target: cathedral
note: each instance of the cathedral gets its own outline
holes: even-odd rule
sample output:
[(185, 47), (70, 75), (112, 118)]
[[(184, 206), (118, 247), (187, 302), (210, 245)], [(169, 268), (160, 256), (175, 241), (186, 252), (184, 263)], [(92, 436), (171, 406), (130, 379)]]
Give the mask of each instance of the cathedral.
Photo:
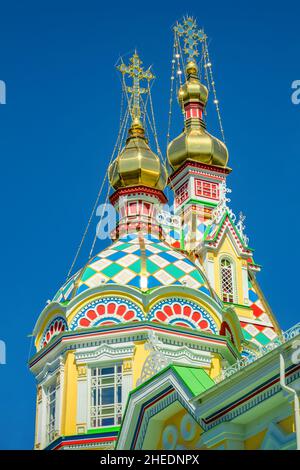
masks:
[(282, 331), (259, 285), (260, 265), (256, 262), (245, 231), (243, 214), (237, 218), (229, 206), (227, 178), (231, 171), (228, 152), (224, 139), (213, 136), (206, 128), (208, 100), (212, 98), (223, 137), (223, 128), (205, 33), (190, 16), (175, 24), (171, 82), (170, 120), (174, 103), (175, 111), (182, 114), (182, 132), (168, 141), (166, 156), (161, 154), (157, 138), (151, 91), (154, 76), (151, 69), (144, 67), (136, 51), (129, 60), (118, 65), (127, 106), (120, 128), (116, 153), (109, 163), (107, 173), (111, 191), (109, 201), (118, 217), (106, 247), (90, 257), (76, 273), (72, 273), (41, 313), (33, 329), (36, 351), (28, 364), (37, 384), (34, 449), (161, 450), (211, 450), (300, 449), (299, 401), (300, 381), (300, 356), (295, 348), (300, 339), (300, 324)]

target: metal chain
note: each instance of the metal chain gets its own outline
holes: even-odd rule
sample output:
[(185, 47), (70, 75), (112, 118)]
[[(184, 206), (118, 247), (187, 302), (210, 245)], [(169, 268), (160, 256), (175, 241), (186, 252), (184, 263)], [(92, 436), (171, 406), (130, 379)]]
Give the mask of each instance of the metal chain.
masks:
[[(93, 217), (95, 212), (105, 184), (107, 177), (107, 171), (103, 180), (97, 195), (96, 200), (94, 204), (83, 235), (78, 247), (74, 258), (67, 274), (66, 281), (70, 276), (76, 263), (82, 248), (84, 242), (91, 224)], [(118, 146), (122, 130), (122, 124), (119, 129), (119, 130), (116, 142), (112, 153), (110, 157), (109, 164), (111, 163), (114, 157), (117, 146)]]
[[(179, 58), (179, 64), (183, 73), (184, 77), (185, 81), (186, 79), (185, 67), (184, 62), (184, 56), (182, 51), (181, 42), (175, 31), (176, 42), (178, 46)], [(181, 60), (181, 64), (180, 66), (180, 62)], [(181, 81), (180, 84), (182, 84)], [(183, 74), (178, 74), (181, 75)]]
[(180, 87), (182, 84), (182, 79), (181, 74), (182, 76), (182, 71), (181, 67), (180, 62), (181, 55), (179, 50), (180, 44), (180, 42), (177, 36), (175, 31), (175, 46), (176, 50), (175, 57), (177, 60), (177, 75), (179, 78)]
[[(166, 138), (167, 142), (166, 148), (167, 148), (170, 140), (170, 134), (172, 115), (173, 97), (174, 89), (174, 85), (175, 75), (174, 77), (175, 69), (175, 62), (176, 64), (175, 55), (176, 51), (175, 46), (175, 36), (174, 38), (173, 50), (172, 57), (171, 75), (170, 94), (169, 107), (168, 118), (167, 139)], [(164, 162), (165, 163), (167, 157), (167, 153), (166, 151), (166, 156)]]
[(219, 99), (218, 101), (216, 90), (215, 83), (212, 70), (212, 66), (209, 55), (207, 41), (205, 37), (204, 42), (204, 48), (205, 46), (204, 55), (204, 69), (208, 69), (208, 73), (210, 80), (212, 91), (213, 89), (214, 102), (216, 109), (217, 114), (221, 133), (224, 144), (225, 142), (225, 136), (222, 122), (219, 104)]
[(151, 91), (149, 82), (148, 81), (148, 86), (149, 100), (151, 113), (153, 125), (153, 129), (154, 137), (158, 154), (162, 159), (162, 156), (158, 140), (157, 133), (156, 124), (154, 114), (153, 104), (152, 99)]
[[(118, 155), (120, 152), (121, 148), (127, 126), (130, 111), (129, 108), (129, 104), (128, 107), (125, 113), (121, 128), (122, 129), (122, 133), (121, 138), (117, 139), (117, 141), (115, 147), (119, 144), (118, 151)], [(100, 217), (100, 224), (105, 210), (108, 201), (110, 191), (110, 187), (109, 186), (106, 193), (105, 204), (104, 202), (102, 213)], [(90, 259), (92, 256), (93, 251), (96, 243), (97, 237), (97, 229), (93, 240), (88, 259)], [(108, 173), (107, 171), (106, 173), (103, 181), (103, 185), (104, 185), (107, 179)], [(113, 154), (111, 158), (108, 167), (112, 161), (114, 155), (114, 151)], [(112, 177), (113, 177), (115, 173), (116, 167), (114, 167)]]

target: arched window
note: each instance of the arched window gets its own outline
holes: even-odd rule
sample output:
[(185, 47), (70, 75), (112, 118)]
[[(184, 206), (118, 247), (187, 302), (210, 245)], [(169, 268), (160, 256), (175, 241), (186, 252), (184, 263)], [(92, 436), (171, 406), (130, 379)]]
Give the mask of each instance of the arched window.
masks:
[(221, 282), (222, 298), (224, 302), (234, 302), (234, 267), (232, 262), (227, 258), (223, 258), (221, 261)]

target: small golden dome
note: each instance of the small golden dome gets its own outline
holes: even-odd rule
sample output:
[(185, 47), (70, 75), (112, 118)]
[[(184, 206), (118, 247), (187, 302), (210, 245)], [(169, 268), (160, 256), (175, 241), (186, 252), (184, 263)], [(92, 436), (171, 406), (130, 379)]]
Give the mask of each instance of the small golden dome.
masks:
[(188, 159), (201, 163), (225, 167), (227, 166), (228, 158), (228, 152), (225, 144), (215, 137), (214, 137), (207, 132), (204, 127), (200, 126), (197, 128), (188, 128), (169, 144), (167, 152), (170, 164), (175, 171), (178, 168)]
[(135, 118), (129, 131), (127, 140), (125, 146), (117, 157), (111, 164), (108, 171), (110, 183), (114, 189), (131, 186), (142, 185), (157, 189), (162, 190), (166, 187), (167, 173), (165, 167), (156, 154), (151, 150), (145, 137), (144, 129), (138, 118)]
[(188, 159), (202, 163), (219, 166), (226, 167), (228, 160), (228, 150), (224, 143), (207, 132), (202, 118), (202, 114), (208, 98), (208, 89), (199, 81), (197, 65), (191, 60), (187, 65), (186, 69), (187, 77), (185, 84), (181, 86), (178, 96), (179, 101), (185, 112), (185, 127), (183, 132), (172, 141), (168, 145), (167, 153), (170, 164), (175, 171), (178, 168)]
[(183, 106), (191, 101), (200, 103), (204, 106), (206, 105), (208, 97), (208, 90), (206, 86), (201, 83), (198, 77), (198, 69), (196, 63), (191, 61), (187, 64), (186, 71), (188, 79), (180, 88), (178, 95), (179, 103)]

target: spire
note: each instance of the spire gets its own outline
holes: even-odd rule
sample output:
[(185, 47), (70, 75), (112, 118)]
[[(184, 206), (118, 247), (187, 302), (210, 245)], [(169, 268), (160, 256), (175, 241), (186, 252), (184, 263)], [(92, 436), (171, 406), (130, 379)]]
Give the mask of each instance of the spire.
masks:
[[(150, 67), (145, 70), (142, 65), (142, 61), (136, 51), (129, 61), (129, 66), (123, 62), (116, 68), (122, 73), (123, 81), (123, 88), (128, 99), (129, 112), (132, 120), (125, 146), (117, 157), (112, 163), (109, 168), (109, 177), (111, 185), (115, 189), (133, 186), (140, 185), (161, 190), (165, 187), (167, 178), (165, 167), (156, 154), (150, 149), (141, 120), (142, 113), (141, 108), (141, 95), (150, 92), (149, 82), (155, 78)], [(126, 82), (125, 77), (129, 77), (132, 81), (129, 85)], [(141, 86), (141, 81), (146, 81), (148, 86)]]
[(185, 55), (185, 60), (186, 82), (179, 88), (178, 99), (180, 104), (184, 112), (184, 132), (170, 142), (167, 150), (169, 162), (174, 170), (178, 169), (186, 160), (191, 160), (211, 165), (226, 167), (228, 159), (228, 152), (225, 144), (208, 133), (203, 118), (203, 114), (208, 98), (208, 90), (199, 80), (198, 69), (195, 58), (199, 56), (198, 48), (200, 43), (206, 41), (206, 36), (203, 30), (197, 28), (197, 23), (192, 17), (185, 17), (182, 23), (177, 23), (174, 29), (175, 36), (178, 40), (183, 37), (183, 51)]

